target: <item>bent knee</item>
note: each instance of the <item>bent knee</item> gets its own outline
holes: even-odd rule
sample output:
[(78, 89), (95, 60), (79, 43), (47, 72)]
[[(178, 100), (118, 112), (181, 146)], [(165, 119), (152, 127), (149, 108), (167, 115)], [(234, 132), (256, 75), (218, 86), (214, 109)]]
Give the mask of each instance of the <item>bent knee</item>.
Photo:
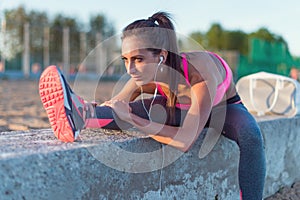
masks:
[(256, 148), (263, 147), (264, 145), (263, 139), (260, 128), (259, 128), (257, 124), (245, 127), (241, 127), (241, 128), (239, 132), (239, 138), (238, 140), (240, 144), (245, 144), (248, 146), (254, 147)]

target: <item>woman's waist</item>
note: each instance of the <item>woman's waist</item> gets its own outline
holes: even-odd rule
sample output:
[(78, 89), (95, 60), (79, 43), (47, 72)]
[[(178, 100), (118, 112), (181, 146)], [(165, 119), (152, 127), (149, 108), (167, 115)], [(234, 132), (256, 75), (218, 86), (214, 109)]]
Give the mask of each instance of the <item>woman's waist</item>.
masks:
[[(226, 102), (226, 104), (238, 104), (242, 102), (241, 98), (240, 97), (236, 92), (233, 96), (231, 96), (225, 100), (215, 106), (222, 104)], [(176, 102), (176, 107), (181, 109), (186, 110), (190, 108), (191, 104), (191, 102), (185, 99), (186, 100), (180, 100)]]

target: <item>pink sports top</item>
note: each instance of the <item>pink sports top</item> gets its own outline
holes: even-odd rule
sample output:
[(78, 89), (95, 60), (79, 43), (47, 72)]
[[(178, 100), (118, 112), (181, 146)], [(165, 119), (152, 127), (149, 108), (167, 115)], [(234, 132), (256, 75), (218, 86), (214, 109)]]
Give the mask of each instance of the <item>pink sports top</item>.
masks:
[[(232, 80), (232, 72), (230, 68), (224, 59), (223, 59), (218, 55), (217, 54), (212, 52), (207, 52), (219, 59), (223, 66), (225, 70), (225, 74), (226, 73), (224, 81), (217, 86), (216, 96), (215, 97), (213, 102), (213, 106), (219, 104), (224, 96), (230, 85)], [(184, 76), (187, 84), (190, 86), (190, 83), (188, 77), (188, 62), (185, 54), (182, 54), (182, 57)], [(176, 106), (177, 107), (184, 110), (188, 110), (190, 108), (190, 104), (181, 104), (177, 103)], [(166, 97), (166, 96), (162, 89), (160, 85), (158, 83), (157, 87), (160, 94)]]

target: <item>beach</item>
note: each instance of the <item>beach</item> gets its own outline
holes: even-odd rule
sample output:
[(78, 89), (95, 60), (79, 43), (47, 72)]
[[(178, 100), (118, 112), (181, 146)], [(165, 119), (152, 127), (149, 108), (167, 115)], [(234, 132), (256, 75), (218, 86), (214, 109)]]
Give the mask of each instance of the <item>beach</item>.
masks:
[[(50, 125), (47, 116), (40, 99), (38, 91), (38, 80), (0, 80), (0, 132), (7, 131), (25, 130), (36, 129), (50, 128)], [(70, 84), (74, 86), (74, 90), (79, 92), (81, 96), (90, 101), (94, 100), (100, 103), (111, 98), (110, 97), (122, 87), (123, 83), (110, 82), (108, 81), (99, 83), (84, 81), (77, 81), (77, 82)], [(274, 195), (265, 199), (270, 200), (284, 199), (299, 200), (300, 198), (300, 182), (294, 184), (290, 187), (284, 187)]]
[[(47, 115), (42, 105), (39, 94), (38, 89), (38, 80), (0, 80), (0, 131), (9, 131), (24, 130), (46, 128), (51, 128), (48, 120)], [(87, 100), (90, 101), (94, 100), (99, 103), (109, 99), (111, 96), (116, 84), (115, 82), (102, 82), (98, 84), (94, 82), (80, 81), (69, 83), (72, 85), (76, 85), (75, 91), (77, 92)], [(92, 88), (89, 90), (88, 88)]]
[(0, 131), (5, 131), (24, 130), (44, 128), (48, 128), (50, 127), (48, 119), (45, 111), (41, 103), (38, 92), (38, 81), (12, 81), (0, 80)]

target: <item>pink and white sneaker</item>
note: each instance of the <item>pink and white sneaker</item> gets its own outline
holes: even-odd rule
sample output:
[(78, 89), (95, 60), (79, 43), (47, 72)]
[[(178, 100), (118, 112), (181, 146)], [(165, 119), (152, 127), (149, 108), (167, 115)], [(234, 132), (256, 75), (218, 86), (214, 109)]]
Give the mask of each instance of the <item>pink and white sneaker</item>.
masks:
[(80, 132), (83, 128), (85, 124), (85, 121), (83, 117), (84, 107), (84, 100), (74, 93), (71, 89), (58, 67), (54, 66), (48, 66), (43, 72), (40, 78), (39, 85), (39, 92), (41, 99), (43, 105), (46, 111), (53, 131), (56, 137), (60, 140), (66, 142), (73, 142), (78, 136)]

